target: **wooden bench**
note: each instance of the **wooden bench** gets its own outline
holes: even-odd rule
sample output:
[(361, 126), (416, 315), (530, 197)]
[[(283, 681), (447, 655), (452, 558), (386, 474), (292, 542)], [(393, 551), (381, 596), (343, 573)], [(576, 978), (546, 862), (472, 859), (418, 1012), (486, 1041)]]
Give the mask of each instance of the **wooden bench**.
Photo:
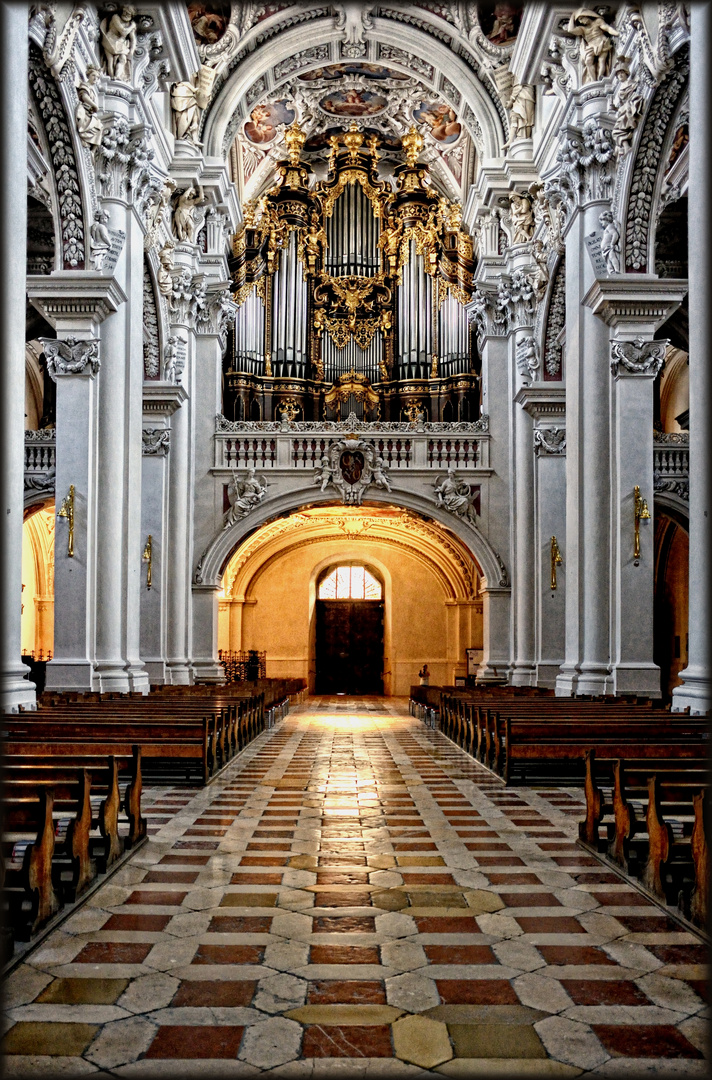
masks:
[(579, 826), (579, 841), (599, 853), (604, 853), (628, 875), (637, 878), (650, 893), (669, 904), (677, 904), (692, 921), (704, 929), (708, 929), (709, 904), (709, 776), (706, 759), (686, 760), (673, 752), (660, 758), (606, 757), (590, 747), (585, 753), (586, 816)]
[[(66, 903), (75, 901), (99, 873), (103, 873), (128, 849), (139, 843), (146, 834), (146, 821), (141, 815), (141, 751), (136, 745), (129, 760), (130, 770), (123, 796), (118, 782), (118, 759), (81, 755), (57, 760), (49, 753), (5, 758), (1, 806), (2, 816), (3, 905), (9, 913), (14, 938), (26, 941)], [(122, 805), (129, 827), (119, 829)], [(56, 836), (60, 825), (65, 824), (64, 835)]]

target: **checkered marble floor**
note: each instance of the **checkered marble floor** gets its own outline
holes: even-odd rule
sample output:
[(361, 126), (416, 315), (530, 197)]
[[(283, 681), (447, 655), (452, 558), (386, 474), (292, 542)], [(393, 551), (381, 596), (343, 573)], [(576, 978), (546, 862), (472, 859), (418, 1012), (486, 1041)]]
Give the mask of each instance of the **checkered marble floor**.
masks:
[(313, 698), (259, 738), (207, 789), (148, 789), (149, 841), (14, 971), (4, 988), (6, 1076), (237, 1077), (263, 1074), (286, 1078), (450, 1076), (705, 1076), (707, 946), (574, 843), (584, 797), (577, 789), (509, 789), (440, 734), (408, 716), (403, 699)]

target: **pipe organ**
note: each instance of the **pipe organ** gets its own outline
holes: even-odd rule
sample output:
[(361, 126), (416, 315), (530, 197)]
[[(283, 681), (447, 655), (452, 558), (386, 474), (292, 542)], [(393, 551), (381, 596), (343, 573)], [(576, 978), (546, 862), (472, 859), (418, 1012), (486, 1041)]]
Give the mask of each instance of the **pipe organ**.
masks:
[(414, 127), (402, 139), (405, 160), (394, 169), (394, 180), (379, 177), (377, 137), (366, 139), (354, 120), (348, 132), (331, 137), (327, 179), (318, 183), (300, 154), (306, 137), (296, 123), (284, 133), (288, 157), (277, 166), (277, 182), (256, 203), (246, 204), (243, 227), (234, 239), (231, 273), (238, 311), (225, 363), (223, 413), (229, 418), (344, 419), (351, 412), (366, 420), (413, 420), (419, 413), (429, 420), (476, 419), (479, 409), (479, 363), (465, 308), (473, 289), (474, 257), (472, 240), (461, 226), (461, 209), (436, 191), (419, 156), (424, 140)]

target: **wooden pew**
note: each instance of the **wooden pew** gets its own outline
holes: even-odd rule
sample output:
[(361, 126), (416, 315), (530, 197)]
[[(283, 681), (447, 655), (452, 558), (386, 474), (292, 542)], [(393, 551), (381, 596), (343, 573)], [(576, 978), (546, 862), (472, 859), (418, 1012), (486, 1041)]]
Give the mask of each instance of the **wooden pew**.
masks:
[(657, 898), (678, 906), (696, 924), (706, 929), (709, 912), (708, 779), (707, 763), (704, 759), (686, 760), (673, 752), (658, 758), (618, 758), (604, 757), (591, 748), (585, 754), (586, 778), (586, 816), (579, 826), (579, 840), (599, 853), (604, 853), (629, 876), (639, 878), (644, 887)]

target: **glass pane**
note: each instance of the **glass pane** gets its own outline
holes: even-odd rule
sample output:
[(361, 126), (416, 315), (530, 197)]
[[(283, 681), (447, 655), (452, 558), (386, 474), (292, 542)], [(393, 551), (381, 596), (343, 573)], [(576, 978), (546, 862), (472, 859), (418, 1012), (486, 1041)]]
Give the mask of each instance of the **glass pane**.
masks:
[(336, 599), (348, 599), (350, 594), (350, 567), (339, 567), (336, 572), (337, 576), (337, 582)]
[(336, 599), (336, 571), (331, 571), (333, 572), (321, 581), (319, 588), (319, 599)]
[(370, 600), (380, 600), (382, 597), (382, 590), (380, 582), (376, 579), (367, 571), (365, 571), (365, 599)]
[(364, 599), (364, 581), (365, 569), (362, 567), (354, 567), (351, 568), (351, 598), (356, 599)]

